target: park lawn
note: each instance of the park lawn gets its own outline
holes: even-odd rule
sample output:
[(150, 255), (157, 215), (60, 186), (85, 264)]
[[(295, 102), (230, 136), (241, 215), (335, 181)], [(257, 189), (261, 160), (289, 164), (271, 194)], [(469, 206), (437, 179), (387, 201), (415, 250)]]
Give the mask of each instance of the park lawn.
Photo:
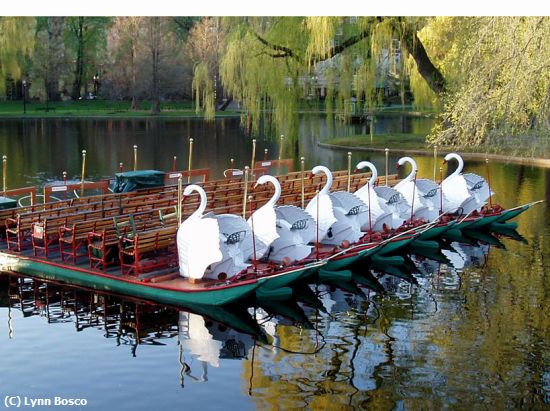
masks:
[(352, 136), (331, 138), (323, 140), (321, 143), (348, 147), (374, 148), (379, 149), (397, 147), (401, 149), (422, 150), (431, 147), (426, 141), (426, 136), (417, 134), (407, 133), (389, 133), (385, 134), (376, 134), (371, 137), (370, 135), (356, 135)]
[[(157, 115), (150, 114), (150, 102), (140, 102), (140, 110), (134, 111), (130, 110), (130, 102), (124, 101), (86, 100), (78, 100), (80, 101), (58, 102), (52, 102), (47, 105), (42, 102), (27, 102), (26, 107), (26, 114), (24, 114), (24, 107), (22, 101), (14, 101), (0, 102), (0, 117), (23, 119), (21, 118), (68, 117), (73, 117), (77, 118), (88, 117), (112, 117), (116, 118), (139, 117), (192, 117), (203, 118), (202, 112), (197, 115), (192, 102), (173, 102), (161, 103), (161, 113)], [(225, 110), (216, 112), (216, 117), (227, 117), (240, 116), (239, 112)]]

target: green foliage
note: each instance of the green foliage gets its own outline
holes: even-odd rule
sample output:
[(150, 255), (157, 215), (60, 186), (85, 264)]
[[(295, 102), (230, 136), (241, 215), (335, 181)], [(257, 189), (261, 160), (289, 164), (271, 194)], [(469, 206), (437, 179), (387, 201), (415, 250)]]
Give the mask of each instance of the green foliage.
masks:
[(432, 142), (461, 146), (498, 145), (512, 136), (531, 134), (547, 134), (549, 129), (550, 99), (550, 17), (490, 17), (456, 18), (435, 18), (427, 27), (431, 31), (423, 34), (432, 40), (425, 42), (449, 80), (449, 94), (445, 96), (441, 123), (432, 133), (430, 138)]
[[(378, 90), (387, 81), (386, 74), (393, 58), (388, 52), (396, 35), (394, 19), (378, 19), (371, 17), (348, 18), (342, 17), (256, 17), (252, 18), (232, 18), (225, 21), (229, 36), (228, 44), (222, 57), (220, 75), (225, 90), (245, 108), (251, 121), (252, 132), (257, 133), (263, 121), (275, 126), (276, 134), (292, 135), (297, 123), (297, 107), (300, 101), (318, 97), (319, 87), (324, 89), (326, 110), (329, 120), (335, 113), (339, 119), (347, 120), (353, 114), (351, 101), (354, 96), (368, 109), (377, 105), (380, 97)], [(394, 75), (402, 78), (405, 73), (404, 66), (398, 65)]]
[(209, 71), (207, 63), (200, 63), (195, 68), (192, 88), (195, 94), (196, 108), (196, 114), (200, 113), (202, 108), (204, 111), (204, 116), (207, 121), (211, 121), (215, 119), (214, 83), (213, 78)]
[(32, 54), (36, 22), (35, 17), (0, 17), (0, 92), (3, 92), (5, 87), (5, 79), (9, 76), (15, 79), (21, 78), (22, 72), (21, 68), (25, 62), (26, 56)]

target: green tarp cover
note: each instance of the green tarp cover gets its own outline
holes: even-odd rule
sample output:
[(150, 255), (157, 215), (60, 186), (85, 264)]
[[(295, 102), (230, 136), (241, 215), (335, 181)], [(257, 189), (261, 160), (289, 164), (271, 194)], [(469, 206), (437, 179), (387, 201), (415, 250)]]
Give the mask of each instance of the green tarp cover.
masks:
[(0, 210), (10, 209), (13, 208), (17, 207), (17, 200), (6, 197), (0, 196)]
[(146, 188), (150, 188), (162, 186), (164, 185), (164, 172), (155, 170), (141, 170), (137, 171), (133, 171), (120, 173), (115, 174), (116, 179), (112, 190), (116, 193), (128, 192)]

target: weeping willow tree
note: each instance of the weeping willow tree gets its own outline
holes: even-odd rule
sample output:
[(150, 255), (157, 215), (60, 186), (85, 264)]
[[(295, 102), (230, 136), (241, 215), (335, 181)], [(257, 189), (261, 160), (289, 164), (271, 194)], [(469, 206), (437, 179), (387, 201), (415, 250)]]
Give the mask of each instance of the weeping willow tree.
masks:
[[(407, 56), (411, 56), (422, 79), (433, 92), (440, 93), (445, 90), (445, 80), (439, 71), (432, 63), (417, 34), (417, 30), (425, 23), (423, 19), (360, 17), (356, 18), (336, 17), (250, 17), (225, 19), (224, 24), (228, 34), (227, 46), (222, 52), (220, 68), (221, 81), (226, 92), (244, 107), (243, 118), (250, 126), (253, 133), (258, 133), (262, 122), (275, 126), (277, 131), (291, 135), (296, 134), (298, 125), (297, 118), (301, 101), (310, 97), (316, 98), (316, 87), (321, 86), (325, 91), (325, 105), (329, 116), (336, 111), (345, 119), (352, 114), (350, 103), (352, 97), (364, 102), (367, 108), (374, 106), (380, 98), (380, 85), (384, 83), (391, 57), (389, 53), (396, 39), (400, 41)], [(207, 82), (196, 80), (196, 92), (206, 103), (209, 86)], [(401, 63), (397, 69), (398, 75), (404, 76), (410, 66)], [(196, 77), (203, 76), (205, 72), (197, 67)]]
[(192, 84), (192, 88), (195, 95), (196, 107), (196, 113), (198, 114), (204, 109), (204, 116), (207, 121), (212, 121), (215, 117), (215, 106), (214, 83), (213, 76), (209, 69), (208, 64), (201, 62), (195, 67), (193, 80)]
[(5, 80), (9, 77), (16, 79), (20, 79), (22, 74), (22, 68), (24, 65), (26, 56), (31, 53), (34, 45), (34, 41), (36, 20), (34, 17), (0, 17), (0, 92), (5, 92)]
[(478, 146), (483, 144), (493, 146), (517, 144), (517, 140), (509, 137), (541, 134), (548, 135), (550, 123), (550, 28), (550, 17), (486, 17), (464, 18), (439, 17), (434, 19), (420, 32), (420, 37), (448, 81), (449, 89), (444, 99), (441, 121), (431, 134), (430, 140), (437, 143), (465, 146)]
[[(243, 119), (250, 123), (253, 132), (258, 133), (262, 121), (273, 125), (282, 133), (293, 134), (297, 129), (297, 115), (302, 101), (310, 96), (313, 87), (324, 89), (325, 107), (330, 119), (335, 112), (345, 119), (352, 114), (350, 101), (354, 96), (368, 111), (380, 103), (382, 86), (396, 77), (403, 96), (406, 86), (411, 90), (415, 107), (441, 112), (440, 120), (429, 137), (430, 142), (446, 145), (475, 146), (514, 141), (510, 136), (540, 133), (548, 133), (550, 97), (550, 41), (550, 17), (437, 17), (433, 18), (389, 17), (257, 17), (253, 18), (230, 18), (223, 20), (228, 34), (228, 45), (222, 50), (220, 74), (224, 89), (244, 107)], [(392, 66), (392, 52), (397, 42), (401, 57), (399, 64)], [(208, 93), (204, 82), (203, 102)]]

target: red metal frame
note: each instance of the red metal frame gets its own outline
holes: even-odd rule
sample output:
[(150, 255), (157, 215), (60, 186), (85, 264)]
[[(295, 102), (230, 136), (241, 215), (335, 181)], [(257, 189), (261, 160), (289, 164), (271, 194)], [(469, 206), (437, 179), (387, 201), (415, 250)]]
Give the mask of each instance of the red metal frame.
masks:
[[(59, 245), (59, 249), (62, 261), (66, 261), (66, 259), (72, 259), (73, 264), (76, 264), (79, 257), (84, 257), (88, 256), (87, 241), (87, 237), (78, 239), (75, 232), (75, 227), (74, 225), (71, 227), (63, 226), (59, 227), (58, 231)], [(79, 254), (77, 250), (84, 248), (84, 252)], [(69, 246), (69, 250), (67, 252), (64, 246)]]

